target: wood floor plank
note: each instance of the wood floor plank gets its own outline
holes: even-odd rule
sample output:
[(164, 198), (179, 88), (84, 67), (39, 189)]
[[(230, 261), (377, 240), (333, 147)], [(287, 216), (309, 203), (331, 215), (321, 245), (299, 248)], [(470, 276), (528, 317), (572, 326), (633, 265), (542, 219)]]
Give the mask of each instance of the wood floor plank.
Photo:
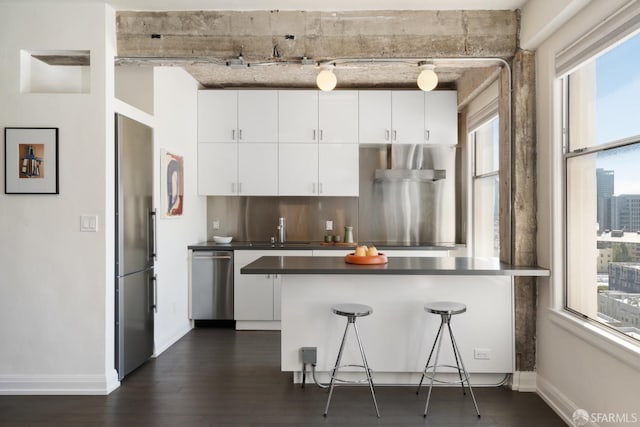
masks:
[(543, 426), (548, 427), (565, 426), (562, 420), (534, 393), (518, 393), (505, 387), (473, 388), (483, 418), (477, 419), (470, 396), (463, 396), (459, 388), (442, 387), (433, 390), (428, 418), (422, 416), (426, 394), (416, 395), (413, 387), (377, 386), (376, 393), (382, 418), (376, 418), (368, 387), (340, 387), (335, 390), (328, 418), (322, 416), (328, 392), (308, 383), (304, 389), (292, 383), (290, 374), (280, 372), (280, 333), (272, 331), (238, 331), (216, 328), (196, 328), (156, 359), (151, 360), (126, 378), (118, 389), (107, 396), (0, 396), (0, 427), (19, 427), (142, 427), (299, 426), (345, 427), (361, 426), (524, 427)]

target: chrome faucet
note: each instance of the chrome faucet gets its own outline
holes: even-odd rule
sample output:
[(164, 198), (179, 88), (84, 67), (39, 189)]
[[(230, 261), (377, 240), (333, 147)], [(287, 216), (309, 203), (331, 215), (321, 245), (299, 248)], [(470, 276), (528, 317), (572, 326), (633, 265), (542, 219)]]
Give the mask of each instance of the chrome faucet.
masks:
[(285, 218), (280, 216), (279, 220), (279, 224), (277, 228), (278, 232), (278, 240), (281, 245), (285, 242)]

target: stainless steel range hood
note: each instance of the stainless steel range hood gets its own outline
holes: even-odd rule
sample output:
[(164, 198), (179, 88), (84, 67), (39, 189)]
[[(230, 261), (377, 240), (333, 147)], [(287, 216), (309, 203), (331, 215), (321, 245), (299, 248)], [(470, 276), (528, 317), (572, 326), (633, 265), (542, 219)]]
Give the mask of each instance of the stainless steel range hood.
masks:
[(424, 144), (406, 145), (392, 145), (390, 144), (386, 146), (386, 168), (380, 168), (375, 170), (374, 177), (374, 181), (379, 182), (431, 182), (444, 179), (446, 178), (446, 169), (434, 169), (429, 156), (425, 156)]

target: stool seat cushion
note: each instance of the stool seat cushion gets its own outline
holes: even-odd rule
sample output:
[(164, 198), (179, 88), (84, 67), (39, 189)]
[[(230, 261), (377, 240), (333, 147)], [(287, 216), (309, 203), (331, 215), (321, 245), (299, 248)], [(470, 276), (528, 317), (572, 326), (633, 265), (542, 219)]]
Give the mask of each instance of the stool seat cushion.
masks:
[(461, 303), (456, 302), (444, 301), (436, 301), (425, 304), (424, 308), (427, 312), (435, 314), (449, 314), (451, 315), (463, 313), (466, 311), (466, 305)]
[(367, 305), (351, 303), (347, 303), (345, 304), (339, 304), (332, 306), (332, 312), (338, 315), (343, 316), (353, 316), (358, 317), (370, 315), (373, 311), (373, 308)]

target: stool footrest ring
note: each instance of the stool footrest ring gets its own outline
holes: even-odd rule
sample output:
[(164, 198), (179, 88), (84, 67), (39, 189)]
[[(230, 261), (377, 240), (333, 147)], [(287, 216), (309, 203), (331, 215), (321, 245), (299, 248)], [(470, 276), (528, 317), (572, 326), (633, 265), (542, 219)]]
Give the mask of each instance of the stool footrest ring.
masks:
[[(435, 382), (443, 384), (461, 384), (465, 382), (469, 382), (469, 375), (462, 371), (458, 371), (457, 367), (453, 365), (441, 364), (435, 366), (431, 365), (425, 368), (423, 372), (424, 377), (434, 381)], [(442, 380), (435, 377), (438, 374), (454, 374), (461, 375), (463, 379), (451, 380)], [(444, 367), (456, 369), (455, 371), (437, 372), (432, 368), (440, 368)], [(433, 369), (430, 372), (429, 369)]]
[[(336, 383), (345, 384), (356, 384), (367, 383), (369, 382), (368, 378), (364, 378), (360, 380), (347, 380), (339, 378), (333, 375), (331, 377)], [(360, 368), (364, 370), (366, 375), (366, 368), (364, 365), (352, 364), (348, 364), (344, 365), (341, 365), (337, 367), (336, 371), (339, 369), (350, 367)], [(369, 377), (373, 378), (373, 371), (369, 368)], [(354, 371), (346, 371), (349, 372), (359, 373), (360, 372)]]

